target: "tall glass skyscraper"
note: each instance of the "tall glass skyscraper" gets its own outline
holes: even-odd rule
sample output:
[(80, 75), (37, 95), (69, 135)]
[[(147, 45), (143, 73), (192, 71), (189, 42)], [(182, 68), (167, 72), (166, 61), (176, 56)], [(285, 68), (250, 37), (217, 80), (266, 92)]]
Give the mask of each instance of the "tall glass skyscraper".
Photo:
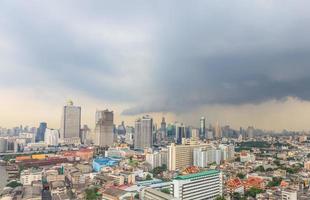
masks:
[(45, 132), (47, 127), (47, 123), (45, 122), (41, 122), (38, 129), (37, 130), (36, 136), (35, 138), (35, 142), (39, 142), (44, 141)]

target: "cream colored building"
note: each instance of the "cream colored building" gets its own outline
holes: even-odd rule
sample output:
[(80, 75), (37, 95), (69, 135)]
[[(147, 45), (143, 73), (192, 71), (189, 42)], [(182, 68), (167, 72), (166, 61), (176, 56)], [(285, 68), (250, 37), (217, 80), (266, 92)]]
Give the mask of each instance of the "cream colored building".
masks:
[(183, 144), (177, 145), (173, 143), (169, 146), (168, 147), (168, 169), (173, 171), (176, 170), (185, 168), (193, 165), (193, 152), (195, 148), (206, 147), (210, 146), (208, 145), (210, 144), (202, 143), (200, 144), (194, 141), (183, 141)]

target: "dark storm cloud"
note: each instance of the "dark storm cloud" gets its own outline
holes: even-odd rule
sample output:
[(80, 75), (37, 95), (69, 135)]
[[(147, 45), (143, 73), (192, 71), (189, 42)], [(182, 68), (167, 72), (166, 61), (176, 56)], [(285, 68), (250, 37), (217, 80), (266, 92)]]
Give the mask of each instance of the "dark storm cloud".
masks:
[[(17, 70), (28, 71), (29, 74), (17, 74), (14, 84), (31, 87), (37, 85), (38, 77), (31, 77), (31, 71), (40, 72), (46, 80), (39, 84), (48, 87), (54, 82), (63, 87), (81, 91), (90, 96), (104, 100), (130, 103), (134, 106), (126, 110), (123, 114), (137, 114), (147, 112), (186, 112), (203, 105), (216, 104), (228, 104), (237, 105), (249, 103), (259, 103), (273, 99), (282, 100), (289, 96), (310, 100), (310, 40), (309, 13), (307, 9), (310, 5), (309, 1), (225, 1), (159, 1), (150, 3), (145, 1), (118, 2), (114, 1), (95, 1), (88, 3), (81, 1), (69, 1), (63, 4), (59, 1), (40, 3), (33, 1), (23, 4), (8, 0), (0, 6), (1, 27), (0, 40), (13, 41), (18, 50), (3, 58), (5, 64), (12, 62)], [(8, 81), (15, 70), (4, 70), (4, 77), (0, 81), (1, 85), (9, 86)], [(0, 46), (0, 52), (7, 51)]]

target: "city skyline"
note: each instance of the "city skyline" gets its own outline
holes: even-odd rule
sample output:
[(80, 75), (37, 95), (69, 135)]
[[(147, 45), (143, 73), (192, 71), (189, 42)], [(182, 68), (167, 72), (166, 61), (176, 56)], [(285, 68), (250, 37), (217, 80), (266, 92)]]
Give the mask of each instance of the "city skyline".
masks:
[(61, 109), (67, 99), (72, 99), (77, 105), (82, 107), (81, 123), (94, 127), (94, 114), (97, 109), (108, 109), (114, 111), (116, 125), (124, 121), (132, 126), (137, 118), (149, 114), (157, 123), (164, 116), (168, 122), (178, 121), (199, 127), (199, 118), (205, 116), (208, 124), (230, 125), (235, 128), (252, 126), (268, 130), (309, 130), (310, 106), (309, 77), (310, 71), (308, 53), (310, 49), (309, 33), (310, 29), (307, 25), (310, 15), (307, 9), (310, 5), (308, 1), (293, 2), (285, 1), (257, 1), (246, 2), (238, 1), (226, 3), (197, 1), (195, 3), (179, 2), (177, 8), (174, 2), (123, 2), (121, 6), (115, 2), (105, 1), (93, 3), (86, 3), (82, 1), (68, 2), (26, 2), (5, 1), (0, 3), (0, 25), (5, 28), (0, 30), (0, 93), (1, 98), (0, 111), (0, 127), (10, 127), (25, 123), (35, 127), (44, 120), (50, 128), (60, 128)]

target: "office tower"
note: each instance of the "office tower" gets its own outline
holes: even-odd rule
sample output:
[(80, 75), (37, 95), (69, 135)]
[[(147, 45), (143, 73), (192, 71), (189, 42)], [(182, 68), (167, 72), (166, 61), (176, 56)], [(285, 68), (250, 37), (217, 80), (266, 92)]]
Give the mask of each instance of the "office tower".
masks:
[(161, 133), (161, 138), (165, 140), (166, 140), (167, 136), (167, 134), (165, 118), (163, 117), (162, 119), (160, 131)]
[(123, 120), (122, 122), (117, 128), (117, 133), (118, 135), (122, 135), (125, 136), (126, 134), (126, 130), (125, 125)]
[(63, 107), (63, 111), (62, 116), (60, 130), (60, 137), (61, 143), (66, 144), (80, 144), (80, 140), (79, 136), (80, 134), (81, 120), (81, 107), (75, 106), (74, 106), (72, 101), (69, 101), (67, 105)]
[(181, 144), (177, 145), (173, 143), (169, 146), (168, 147), (168, 168), (170, 171), (181, 170), (184, 168), (188, 167), (193, 165), (193, 152), (195, 148), (206, 147), (207, 147), (210, 145), (205, 143), (199, 144), (197, 142), (195, 143), (185, 144)]
[(152, 132), (153, 124), (153, 120), (152, 118), (148, 116), (145, 116), (140, 119), (136, 120), (135, 125), (135, 135), (134, 148), (137, 149), (151, 148), (153, 144), (153, 137)]
[(89, 144), (91, 140), (90, 136), (91, 138), (90, 134), (91, 130), (87, 125), (84, 125), (80, 132), (80, 136), (81, 144), (86, 144), (88, 142)]
[(100, 147), (109, 146), (113, 145), (114, 141), (114, 124), (113, 120), (114, 116), (113, 111), (103, 110), (105, 111), (96, 111), (96, 119), (95, 138), (96, 136), (95, 144)]
[(36, 136), (35, 138), (35, 142), (39, 142), (44, 141), (44, 135), (47, 127), (47, 123), (43, 122), (41, 122), (38, 129), (37, 130)]
[(191, 131), (191, 138), (196, 140), (199, 139), (200, 131), (200, 130), (196, 128), (192, 128)]
[(172, 191), (174, 197), (180, 200), (189, 200), (196, 199), (194, 200), (214, 199), (219, 196), (222, 196), (223, 191), (222, 172), (215, 170), (207, 170), (209, 171), (204, 171), (194, 174), (181, 175), (176, 177), (173, 181)]
[(175, 126), (176, 133), (175, 137), (175, 141), (177, 144), (181, 144), (182, 142), (182, 138), (185, 138), (185, 126), (181, 123), (176, 123)]
[(206, 121), (205, 117), (201, 117), (200, 122), (200, 138), (203, 139), (206, 137), (206, 131), (205, 133), (206, 129)]
[(7, 139), (3, 138), (0, 138), (0, 153), (5, 153), (6, 152), (8, 148), (8, 144)]
[(218, 121), (217, 122), (215, 126), (215, 138), (218, 139), (222, 138), (222, 131)]
[(58, 130), (50, 129), (47, 128), (45, 132), (44, 143), (48, 145), (49, 146), (58, 146), (59, 142), (59, 132)]
[(255, 136), (254, 135), (255, 130), (253, 126), (252, 126), (248, 127), (248, 129), (246, 131), (247, 139), (251, 139)]

